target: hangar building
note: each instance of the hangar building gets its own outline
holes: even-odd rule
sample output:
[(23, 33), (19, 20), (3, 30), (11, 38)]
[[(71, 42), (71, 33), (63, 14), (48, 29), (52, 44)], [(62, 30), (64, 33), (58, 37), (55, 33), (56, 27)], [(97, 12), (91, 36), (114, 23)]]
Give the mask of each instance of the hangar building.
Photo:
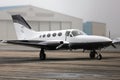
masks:
[(106, 36), (106, 30), (107, 32), (106, 28), (106, 24), (104, 23), (98, 22), (94, 22), (88, 21), (84, 23), (83, 26), (83, 31), (89, 35), (95, 35)]
[(83, 20), (82, 19), (70, 16), (55, 12), (48, 10), (35, 7), (30, 5), (25, 5), (27, 6), (12, 6), (4, 7), (0, 7), (0, 38), (1, 40), (12, 39), (16, 39), (15, 29), (14, 31), (14, 29), (12, 20), (11, 15), (18, 14), (22, 15), (24, 17), (34, 30), (38, 31), (59, 30), (66, 29), (70, 29), (72, 28), (82, 30), (83, 22), (82, 24)]

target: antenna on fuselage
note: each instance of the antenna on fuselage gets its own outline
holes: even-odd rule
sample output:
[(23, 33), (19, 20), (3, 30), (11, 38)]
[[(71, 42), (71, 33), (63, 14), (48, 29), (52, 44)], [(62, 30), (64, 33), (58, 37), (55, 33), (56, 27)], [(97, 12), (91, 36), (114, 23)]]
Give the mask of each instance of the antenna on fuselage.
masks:
[(111, 38), (111, 33), (109, 29), (109, 38)]

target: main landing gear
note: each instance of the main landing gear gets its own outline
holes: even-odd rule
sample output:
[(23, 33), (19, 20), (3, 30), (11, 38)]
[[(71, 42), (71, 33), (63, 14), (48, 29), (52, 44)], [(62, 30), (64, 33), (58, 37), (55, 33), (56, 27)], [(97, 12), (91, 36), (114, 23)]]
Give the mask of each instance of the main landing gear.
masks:
[[(91, 50), (90, 53), (89, 57), (90, 55), (90, 59), (95, 59), (96, 57), (99, 61), (100, 60), (102, 59), (102, 55), (94, 50)], [(44, 48), (41, 48), (39, 56), (40, 60), (45, 60), (46, 58), (46, 56)]]
[(44, 50), (45, 49), (41, 48), (39, 56), (40, 60), (45, 60), (46, 59), (46, 55)]
[(95, 59), (96, 57), (99, 61), (100, 60), (102, 59), (102, 55), (94, 50), (91, 50), (89, 57), (90, 55), (90, 59)]

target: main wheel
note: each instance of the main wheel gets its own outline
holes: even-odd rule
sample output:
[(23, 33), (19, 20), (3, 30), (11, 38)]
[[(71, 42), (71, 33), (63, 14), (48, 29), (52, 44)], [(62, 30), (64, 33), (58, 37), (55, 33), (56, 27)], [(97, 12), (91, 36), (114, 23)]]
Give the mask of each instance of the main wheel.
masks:
[(95, 59), (95, 53), (94, 52), (90, 52), (89, 57), (90, 55), (90, 59)]
[(100, 54), (98, 54), (97, 57), (98, 60), (101, 60), (102, 59), (102, 55)]
[(45, 60), (46, 59), (46, 55), (44, 49), (42, 48), (39, 55), (40, 56), (40, 60)]
[(46, 54), (44, 53), (40, 53), (40, 60), (45, 60), (46, 58)]

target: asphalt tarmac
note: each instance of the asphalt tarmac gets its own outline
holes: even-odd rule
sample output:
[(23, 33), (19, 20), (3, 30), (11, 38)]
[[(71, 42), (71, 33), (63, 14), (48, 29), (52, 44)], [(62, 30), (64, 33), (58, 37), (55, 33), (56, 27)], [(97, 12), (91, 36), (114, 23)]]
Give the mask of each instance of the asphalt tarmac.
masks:
[(45, 61), (39, 60), (39, 52), (33, 52), (15, 51), (0, 51), (0, 80), (120, 80), (120, 53), (102, 53), (103, 57), (103, 59), (102, 60), (98, 60), (94, 59), (94, 60), (89, 59), (89, 54), (80, 52), (78, 51), (46, 51), (47, 58)]

